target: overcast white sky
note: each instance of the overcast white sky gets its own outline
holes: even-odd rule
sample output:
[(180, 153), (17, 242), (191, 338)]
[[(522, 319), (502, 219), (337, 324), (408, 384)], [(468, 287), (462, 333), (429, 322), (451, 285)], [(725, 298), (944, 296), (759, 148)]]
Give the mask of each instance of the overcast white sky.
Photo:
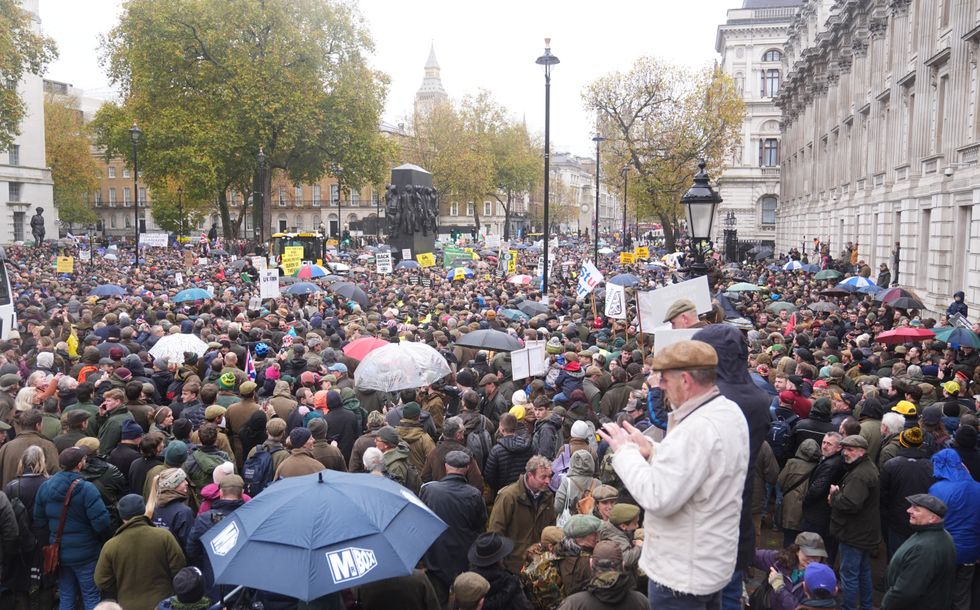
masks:
[[(434, 42), (445, 89), (454, 100), (486, 88), (517, 118), (525, 117), (532, 131), (544, 133), (544, 70), (533, 62), (543, 51), (543, 38), (552, 37), (552, 51), (562, 62), (553, 69), (551, 105), (552, 142), (555, 149), (589, 156), (594, 119), (582, 108), (581, 93), (586, 83), (609, 72), (627, 69), (638, 56), (651, 55), (697, 68), (717, 59), (714, 47), (717, 26), (724, 21), (727, 9), (741, 7), (741, 0), (625, 0), (544, 2), (539, 0), (480, 2), (469, 0), (417, 0), (413, 2), (362, 0), (359, 5), (376, 43), (373, 66), (389, 74), (391, 83), (384, 120), (395, 124), (410, 113), (416, 91), (421, 82), (430, 44)], [(40, 0), (42, 27), (59, 45), (60, 58), (49, 67), (46, 77), (70, 83), (101, 98), (112, 95), (98, 60), (98, 40), (118, 21), (122, 0)]]

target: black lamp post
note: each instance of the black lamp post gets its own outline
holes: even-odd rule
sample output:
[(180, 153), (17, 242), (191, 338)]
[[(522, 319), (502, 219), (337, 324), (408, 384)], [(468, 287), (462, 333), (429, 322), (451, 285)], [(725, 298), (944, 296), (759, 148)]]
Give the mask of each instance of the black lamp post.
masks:
[(730, 262), (735, 262), (737, 255), (737, 231), (735, 228), (737, 224), (737, 218), (734, 210), (727, 210), (724, 221), (725, 227), (725, 245), (726, 259)]
[(252, 213), (253, 235), (257, 246), (264, 241), (264, 229), (263, 225), (264, 211), (264, 186), (265, 178), (266, 156), (261, 146), (256, 156), (257, 164), (257, 175), (256, 184), (253, 190), (253, 204)]
[(550, 166), (550, 89), (551, 67), (559, 63), (559, 59), (551, 53), (550, 38), (545, 38), (545, 47), (544, 54), (536, 59), (536, 64), (544, 66), (545, 82), (545, 120), (544, 143), (544, 191), (543, 196), (544, 200), (543, 221), (543, 243), (542, 302), (548, 305), (549, 241), (550, 228), (549, 220), (550, 190), (549, 186)]
[(627, 209), (628, 187), (628, 180), (629, 166), (624, 166), (621, 171), (624, 180), (623, 203), (622, 233), (624, 248), (629, 249), (631, 246), (630, 237), (627, 231)]
[(698, 165), (699, 170), (690, 189), (682, 196), (681, 201), (685, 208), (692, 250), (696, 263), (688, 268), (693, 276), (704, 275), (707, 271), (704, 258), (703, 242), (710, 238), (712, 225), (716, 207), (723, 200), (709, 184), (709, 178), (705, 170), (705, 162), (702, 158)]
[(594, 230), (594, 265), (598, 268), (598, 250), (599, 228), (600, 204), (600, 143), (606, 139), (600, 135), (597, 135), (591, 139), (596, 145), (596, 159), (595, 182), (595, 207)]
[(135, 122), (129, 130), (131, 137), (132, 145), (133, 167), (134, 215), (134, 245), (135, 265), (139, 267), (139, 236), (140, 232), (139, 221), (139, 202), (138, 179), (138, 159), (137, 150), (138, 144), (142, 136), (142, 133)]
[(182, 186), (178, 186), (178, 197), (179, 228), (180, 233), (177, 240), (178, 244), (178, 248), (180, 245), (180, 239), (184, 234), (185, 229), (184, 222), (184, 214), (182, 202), (182, 198), (183, 190)]

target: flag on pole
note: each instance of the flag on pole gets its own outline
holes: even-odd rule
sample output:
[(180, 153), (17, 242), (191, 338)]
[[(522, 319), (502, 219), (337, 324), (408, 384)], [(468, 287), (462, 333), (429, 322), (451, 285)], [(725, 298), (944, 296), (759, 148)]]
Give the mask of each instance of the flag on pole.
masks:
[(79, 241), (77, 237), (73, 235), (70, 231), (66, 231), (66, 237), (71, 240), (77, 245)]
[(252, 356), (251, 350), (246, 350), (245, 365), (245, 371), (246, 375), (250, 381), (255, 381), (257, 375), (255, 365)]
[(584, 261), (580, 269), (578, 285), (576, 286), (577, 299), (582, 300), (591, 293), (598, 284), (604, 281), (604, 275), (589, 261)]

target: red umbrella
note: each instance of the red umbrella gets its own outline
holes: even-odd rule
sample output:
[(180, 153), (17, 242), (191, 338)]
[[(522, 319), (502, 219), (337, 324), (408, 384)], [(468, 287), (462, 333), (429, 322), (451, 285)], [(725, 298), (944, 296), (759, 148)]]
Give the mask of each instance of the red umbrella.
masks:
[(886, 344), (900, 344), (908, 342), (916, 342), (934, 338), (936, 336), (934, 332), (928, 329), (909, 327), (901, 327), (895, 329), (883, 332), (877, 335), (876, 341)]
[(376, 349), (389, 345), (389, 342), (372, 337), (366, 337), (355, 340), (343, 347), (344, 354), (359, 361), (364, 359), (367, 354)]

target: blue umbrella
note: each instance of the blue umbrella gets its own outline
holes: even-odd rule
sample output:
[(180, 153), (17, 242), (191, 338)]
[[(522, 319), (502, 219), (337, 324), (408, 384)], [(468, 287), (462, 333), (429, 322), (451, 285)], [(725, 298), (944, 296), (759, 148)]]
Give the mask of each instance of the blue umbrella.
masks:
[(401, 261), (396, 264), (394, 268), (395, 270), (408, 269), (418, 269), (422, 267), (417, 261), (411, 260), (406, 260)]
[(110, 284), (103, 284), (93, 288), (89, 295), (94, 296), (103, 297), (122, 296), (126, 294), (126, 290), (118, 285)]
[(447, 274), (447, 280), (453, 281), (456, 276), (458, 272), (462, 271), (463, 277), (470, 278), (474, 277), (474, 271), (467, 267), (456, 267), (449, 270)]
[(806, 264), (801, 268), (806, 272), (811, 273), (815, 273), (820, 271), (820, 266), (815, 264)]
[(837, 287), (850, 292), (865, 292), (872, 288), (877, 292), (877, 285), (869, 279), (862, 276), (851, 276), (837, 284)]
[(177, 293), (173, 299), (174, 302), (180, 302), (210, 299), (213, 297), (206, 290), (198, 288), (189, 288), (191, 289), (186, 289)]
[(607, 280), (608, 283), (620, 285), (626, 287), (631, 287), (640, 283), (640, 278), (633, 274), (626, 273), (624, 274), (619, 274)]
[(973, 332), (967, 329), (958, 327), (949, 332), (944, 341), (950, 345), (957, 345), (963, 347), (970, 347), (975, 349), (980, 348), (980, 338)]
[(227, 516), (202, 537), (217, 584), (241, 585), (308, 601), (345, 589), (376, 581), (410, 574), (421, 556), (446, 527), (416, 496), (400, 485), (382, 477), (325, 470), (314, 474), (280, 480)]
[(804, 266), (800, 261), (796, 260), (791, 260), (782, 266), (782, 270), (790, 271), (797, 270), (802, 270)]
[(307, 282), (298, 282), (288, 287), (285, 291), (287, 294), (294, 295), (309, 295), (320, 291), (320, 289), (317, 285)]

